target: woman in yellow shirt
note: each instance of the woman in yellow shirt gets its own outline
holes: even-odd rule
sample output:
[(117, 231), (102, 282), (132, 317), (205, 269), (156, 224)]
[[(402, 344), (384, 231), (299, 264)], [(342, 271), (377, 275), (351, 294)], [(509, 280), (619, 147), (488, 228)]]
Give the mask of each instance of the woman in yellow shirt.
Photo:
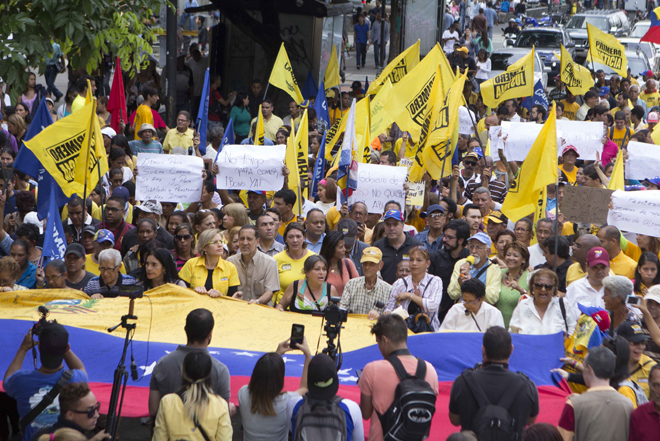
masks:
[(396, 141), (394, 150), (397, 154), (399, 159), (405, 158), (414, 158), (417, 150), (417, 145), (410, 138), (409, 132), (404, 132), (401, 138)]
[(651, 286), (660, 284), (660, 260), (656, 254), (649, 252), (644, 252), (638, 260), (638, 264), (635, 270), (634, 285), (634, 293), (639, 296), (644, 297)]
[(299, 222), (291, 222), (286, 228), (283, 237), (285, 246), (285, 250), (273, 256), (277, 262), (281, 290), (273, 295), (273, 304), (277, 305), (290, 284), (305, 277), (303, 270), (305, 261), (309, 256), (317, 254), (306, 249), (305, 235), (306, 236), (304, 227)]
[(207, 294), (211, 297), (217, 297), (221, 295), (236, 297), (240, 282), (236, 268), (233, 264), (222, 259), (223, 244), (219, 229), (208, 229), (200, 234), (197, 243), (196, 250), (200, 257), (196, 257), (187, 261), (179, 273), (180, 278), (199, 294)]

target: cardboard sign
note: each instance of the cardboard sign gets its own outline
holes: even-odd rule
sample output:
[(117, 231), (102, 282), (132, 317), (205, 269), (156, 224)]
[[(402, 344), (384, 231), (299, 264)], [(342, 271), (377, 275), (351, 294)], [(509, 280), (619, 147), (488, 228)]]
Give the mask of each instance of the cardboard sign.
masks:
[(653, 237), (660, 237), (660, 191), (636, 191), (626, 192), (618, 190), (612, 194), (612, 199), (613, 209), (608, 212), (607, 223), (613, 225), (624, 231), (641, 234)]
[(400, 203), (403, 208), (406, 202), (405, 197), (404, 184), (406, 181), (407, 171), (407, 167), (395, 167), (382, 165), (358, 163), (357, 184), (357, 188), (349, 198), (349, 205), (358, 202), (364, 202), (367, 206), (369, 213), (383, 213), (385, 204), (390, 200), (394, 200)]
[(628, 154), (628, 159), (625, 164), (625, 179), (642, 180), (649, 178), (653, 178), (660, 175), (660, 149), (653, 145), (634, 141), (630, 141), (627, 146)]
[(139, 153), (136, 164), (139, 171), (136, 181), (136, 199), (141, 201), (152, 200), (167, 202), (179, 202), (186, 203), (199, 202), (203, 185), (202, 174), (204, 167), (203, 159), (193, 156), (143, 153)]
[(602, 225), (608, 222), (608, 205), (610, 201), (610, 196), (613, 192), (613, 190), (585, 187), (564, 186), (564, 194), (561, 211), (569, 221), (576, 223), (592, 223), (596, 225)]
[(217, 189), (276, 191), (282, 188), (284, 180), (282, 169), (286, 152), (286, 145), (263, 146), (241, 145), (228, 145), (223, 148), (218, 157), (219, 174), (217, 178)]
[(408, 191), (406, 199), (406, 204), (414, 206), (421, 207), (424, 203), (425, 183), (422, 181), (418, 182), (413, 182), (415, 183), (408, 182)]

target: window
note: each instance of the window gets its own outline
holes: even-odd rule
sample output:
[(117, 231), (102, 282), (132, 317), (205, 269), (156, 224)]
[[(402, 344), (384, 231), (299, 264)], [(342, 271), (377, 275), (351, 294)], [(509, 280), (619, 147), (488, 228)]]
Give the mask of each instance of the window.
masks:
[(586, 29), (588, 23), (606, 32), (609, 32), (610, 24), (607, 19), (603, 17), (599, 17), (583, 16), (576, 15), (571, 18), (567, 24), (567, 29)]
[(520, 35), (515, 47), (526, 47), (530, 48), (534, 46), (546, 48), (560, 48), (562, 43), (562, 34), (559, 32), (546, 33), (540, 32), (527, 32)]

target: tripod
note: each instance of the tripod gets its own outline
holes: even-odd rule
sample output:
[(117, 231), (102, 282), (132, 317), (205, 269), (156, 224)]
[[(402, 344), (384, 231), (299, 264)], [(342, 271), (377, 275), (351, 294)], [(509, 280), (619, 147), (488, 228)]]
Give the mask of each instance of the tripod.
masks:
[[(107, 330), (111, 333), (119, 327), (126, 329), (126, 335), (122, 355), (118, 365), (115, 370), (111, 395), (108, 412), (107, 425), (106, 430), (111, 436), (110, 441), (116, 440), (116, 433), (119, 419), (120, 419), (128, 376), (125, 365), (126, 356), (128, 347), (132, 340), (131, 333), (136, 327), (136, 323), (128, 323), (128, 320), (137, 320), (137, 316), (134, 315), (134, 298), (130, 297), (129, 310), (128, 314), (121, 317), (121, 323)], [(118, 399), (121, 391), (121, 400)]]
[(322, 353), (327, 355), (337, 362), (337, 369), (339, 370), (341, 367), (343, 359), (343, 355), (341, 351), (341, 347), (334, 344), (334, 340), (336, 337), (339, 343), (340, 332), (342, 327), (341, 323), (337, 324), (331, 324), (326, 321), (324, 329), (328, 338), (327, 343), (327, 347), (322, 350)]

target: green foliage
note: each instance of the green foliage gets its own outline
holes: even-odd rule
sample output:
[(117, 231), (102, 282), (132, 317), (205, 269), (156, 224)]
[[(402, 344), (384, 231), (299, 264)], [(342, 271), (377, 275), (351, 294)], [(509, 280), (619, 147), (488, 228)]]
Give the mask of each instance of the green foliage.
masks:
[[(83, 66), (90, 75), (99, 65), (105, 52), (121, 58), (123, 71), (135, 71), (153, 53), (152, 44), (155, 40), (155, 32), (160, 29), (145, 24), (165, 3), (160, 0), (31, 0), (6, 0), (0, 4), (0, 75), (8, 85), (12, 85), (12, 100), (16, 98), (24, 89), (27, 82), (26, 70), (45, 72), (46, 56), (52, 55), (52, 41), (58, 42), (74, 69)], [(173, 7), (169, 0), (166, 5)]]

